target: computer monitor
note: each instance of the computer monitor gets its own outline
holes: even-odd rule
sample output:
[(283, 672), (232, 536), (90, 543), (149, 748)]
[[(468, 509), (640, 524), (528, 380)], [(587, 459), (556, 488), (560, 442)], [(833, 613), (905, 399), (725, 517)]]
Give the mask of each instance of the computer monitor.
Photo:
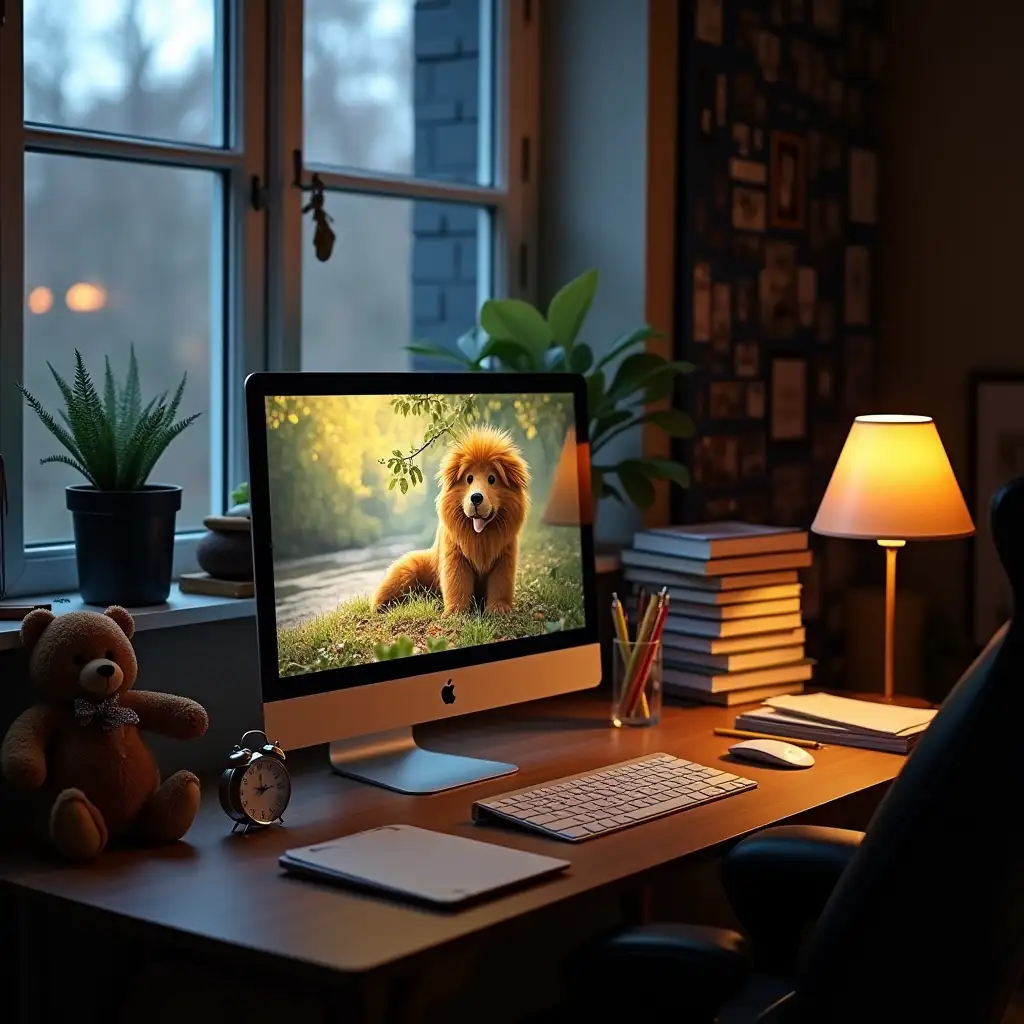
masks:
[(515, 771), (515, 765), (424, 750), (413, 740), (412, 725), (596, 686), (601, 678), (595, 602), (590, 471), (584, 379), (574, 374), (323, 373), (256, 373), (245, 381), (259, 656), (266, 731), (286, 749), (329, 743), (331, 763), (339, 773), (407, 793), (435, 792)]

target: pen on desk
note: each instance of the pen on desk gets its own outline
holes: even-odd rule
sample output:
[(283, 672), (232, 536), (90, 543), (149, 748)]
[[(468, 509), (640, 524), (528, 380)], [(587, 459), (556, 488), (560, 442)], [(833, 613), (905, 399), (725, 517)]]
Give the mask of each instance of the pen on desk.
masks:
[(716, 727), (713, 731), (713, 735), (745, 739), (770, 739), (788, 743), (792, 745), (807, 749), (821, 749), (824, 745), (820, 742), (770, 734), (759, 732), (732, 728)]

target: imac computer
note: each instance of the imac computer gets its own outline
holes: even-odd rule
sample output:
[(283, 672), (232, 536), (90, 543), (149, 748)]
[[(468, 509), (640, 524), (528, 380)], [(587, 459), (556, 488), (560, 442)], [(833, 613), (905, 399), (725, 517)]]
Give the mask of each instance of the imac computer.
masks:
[(589, 453), (584, 379), (574, 374), (320, 373), (254, 373), (245, 384), (260, 674), (267, 734), (287, 750), (328, 742), (332, 767), (341, 774), (407, 793), (430, 793), (514, 772), (517, 766), (423, 749), (413, 740), (413, 725), (597, 686), (601, 677), (596, 618)]

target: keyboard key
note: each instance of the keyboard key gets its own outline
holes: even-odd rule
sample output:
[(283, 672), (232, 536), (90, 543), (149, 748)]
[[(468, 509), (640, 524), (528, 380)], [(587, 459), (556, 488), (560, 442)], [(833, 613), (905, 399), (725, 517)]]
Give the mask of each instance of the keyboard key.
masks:
[(585, 826), (576, 826), (568, 829), (560, 830), (561, 835), (572, 838), (580, 838), (591, 834)]
[(705, 786), (702, 791), (703, 795), (708, 796), (714, 795), (715, 796), (722, 795), (727, 791), (717, 786)]
[(582, 826), (589, 834), (595, 834), (607, 831), (609, 827), (615, 827), (614, 822), (610, 826), (597, 822), (591, 822)]
[(566, 817), (549, 823), (546, 827), (553, 831), (561, 832), (581, 824), (575, 817)]

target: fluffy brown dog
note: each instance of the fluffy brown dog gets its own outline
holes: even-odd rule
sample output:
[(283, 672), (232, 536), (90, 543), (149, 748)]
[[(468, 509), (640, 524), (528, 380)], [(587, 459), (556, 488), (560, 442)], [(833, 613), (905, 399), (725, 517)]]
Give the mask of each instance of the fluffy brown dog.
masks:
[(455, 441), (444, 457), (437, 477), (440, 487), (436, 504), (439, 524), (432, 548), (412, 552), (393, 563), (371, 601), (374, 611), (417, 588), (441, 591), (445, 614), (467, 612), (475, 599), (483, 602), (488, 613), (507, 613), (513, 608), (520, 533), (529, 509), (529, 468), (508, 432), (480, 425)]

